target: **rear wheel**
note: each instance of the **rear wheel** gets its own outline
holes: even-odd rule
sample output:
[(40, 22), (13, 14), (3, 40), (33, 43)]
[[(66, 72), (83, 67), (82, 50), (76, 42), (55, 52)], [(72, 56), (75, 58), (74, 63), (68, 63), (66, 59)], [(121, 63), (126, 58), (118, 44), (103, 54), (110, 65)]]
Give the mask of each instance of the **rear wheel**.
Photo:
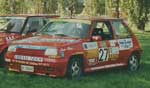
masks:
[(137, 71), (139, 69), (140, 61), (139, 63), (139, 58), (136, 54), (132, 54), (129, 58), (128, 65), (128, 70), (134, 72), (132, 71)]
[(70, 79), (80, 79), (83, 73), (83, 69), (82, 58), (77, 57), (73, 57), (69, 62), (67, 72), (67, 77)]

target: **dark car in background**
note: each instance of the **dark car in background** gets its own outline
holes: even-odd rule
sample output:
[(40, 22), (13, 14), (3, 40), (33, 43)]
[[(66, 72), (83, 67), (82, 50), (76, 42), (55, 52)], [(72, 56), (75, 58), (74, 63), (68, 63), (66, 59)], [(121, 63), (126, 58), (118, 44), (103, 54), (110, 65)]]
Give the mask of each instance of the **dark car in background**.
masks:
[(45, 25), (51, 18), (56, 18), (60, 16), (54, 15), (49, 15), (43, 14), (39, 15), (19, 14), (21, 15), (17, 14), (15, 15), (0, 15), (0, 65), (3, 66), (5, 65), (4, 57), (5, 53), (7, 50), (8, 46), (13, 40), (26, 38), (35, 35), (35, 33)]

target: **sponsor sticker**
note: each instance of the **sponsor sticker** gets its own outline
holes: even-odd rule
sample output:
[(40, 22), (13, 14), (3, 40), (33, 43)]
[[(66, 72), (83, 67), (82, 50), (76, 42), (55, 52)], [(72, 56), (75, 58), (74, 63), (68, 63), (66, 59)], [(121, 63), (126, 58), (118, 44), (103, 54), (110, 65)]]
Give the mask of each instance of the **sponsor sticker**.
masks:
[(117, 46), (116, 45), (116, 40), (110, 40), (109, 43), (110, 41), (110, 46), (113, 47)]
[(96, 61), (96, 59), (94, 57), (93, 59), (89, 59), (89, 63), (95, 63)]
[(19, 55), (15, 55), (14, 57), (16, 60), (20, 60), (31, 61), (39, 62), (43, 62), (43, 58), (42, 57), (38, 57), (26, 56)]
[(83, 43), (83, 46), (84, 50), (98, 49), (98, 45), (97, 42), (90, 42), (86, 43)]
[(29, 45), (16, 45), (17, 49), (18, 48), (30, 49), (41, 50), (45, 50), (50, 47), (45, 46), (41, 46)]
[(106, 42), (104, 41), (101, 42), (102, 46), (103, 47), (107, 47), (106, 44)]
[(15, 37), (13, 36), (8, 36), (7, 38), (6, 36), (6, 41), (9, 42), (15, 39)]
[(129, 39), (120, 39), (118, 40), (119, 46), (119, 50), (125, 50), (129, 49), (133, 47), (133, 43), (131, 38), (127, 38)]
[(117, 47), (111, 47), (110, 50), (110, 54), (119, 54), (119, 48)]
[(111, 60), (116, 60), (119, 56), (119, 48), (117, 47), (111, 47), (110, 50), (110, 55), (109, 56)]
[(96, 65), (96, 61), (97, 63), (96, 58), (91, 58), (93, 59), (88, 59), (89, 65)]

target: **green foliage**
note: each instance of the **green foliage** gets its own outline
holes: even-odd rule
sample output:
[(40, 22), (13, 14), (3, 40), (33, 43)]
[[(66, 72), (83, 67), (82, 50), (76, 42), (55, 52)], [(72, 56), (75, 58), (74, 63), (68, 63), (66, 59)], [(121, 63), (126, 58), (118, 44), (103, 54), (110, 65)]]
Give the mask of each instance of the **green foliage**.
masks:
[(84, 1), (85, 6), (84, 11), (83, 9), (82, 15), (92, 16), (96, 16), (103, 15), (105, 12), (105, 0), (84, 0), (85, 2)]
[[(12, 14), (27, 13), (46, 14), (58, 14), (61, 16), (74, 16), (78, 15), (89, 16), (97, 16), (106, 15), (116, 17), (114, 13), (115, 10), (117, 6), (117, 2), (114, 1), (116, 0), (0, 0), (0, 14)], [(138, 29), (145, 30), (145, 26), (147, 23), (149, 19), (148, 15), (150, 14), (150, 0), (117, 0), (119, 3), (119, 7), (121, 11), (121, 13), (126, 13), (129, 19), (136, 25)]]
[(150, 14), (150, 0), (125, 0), (127, 1), (123, 3), (122, 1), (122, 5), (123, 11), (125, 11), (129, 13), (129, 16), (132, 22), (136, 24), (134, 25), (138, 26), (136, 27), (141, 30), (145, 30), (145, 25), (148, 21), (149, 17), (148, 19), (148, 14)]
[(80, 14), (81, 13), (83, 8), (83, 4), (82, 0), (58, 0), (58, 14), (60, 14), (62, 16), (72, 16), (76, 14)]
[(50, 14), (48, 13), (52, 14), (55, 14), (58, 7), (56, 6), (58, 5), (57, 0), (44, 0), (43, 6), (44, 8), (43, 9), (43, 13), (45, 13)]
[(10, 5), (9, 0), (0, 0), (0, 10), (1, 8), (0, 13), (2, 14), (6, 14), (10, 13), (11, 9), (10, 10)]
[(58, 0), (58, 9), (57, 13), (62, 16), (66, 15), (65, 4), (64, 6), (65, 1), (63, 0)]

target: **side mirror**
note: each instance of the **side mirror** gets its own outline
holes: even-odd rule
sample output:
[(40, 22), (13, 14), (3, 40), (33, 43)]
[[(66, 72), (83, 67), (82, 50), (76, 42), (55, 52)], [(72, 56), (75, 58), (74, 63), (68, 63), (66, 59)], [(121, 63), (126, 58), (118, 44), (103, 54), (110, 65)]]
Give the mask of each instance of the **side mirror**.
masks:
[(102, 39), (102, 37), (100, 36), (92, 36), (92, 40), (95, 41), (101, 41)]

